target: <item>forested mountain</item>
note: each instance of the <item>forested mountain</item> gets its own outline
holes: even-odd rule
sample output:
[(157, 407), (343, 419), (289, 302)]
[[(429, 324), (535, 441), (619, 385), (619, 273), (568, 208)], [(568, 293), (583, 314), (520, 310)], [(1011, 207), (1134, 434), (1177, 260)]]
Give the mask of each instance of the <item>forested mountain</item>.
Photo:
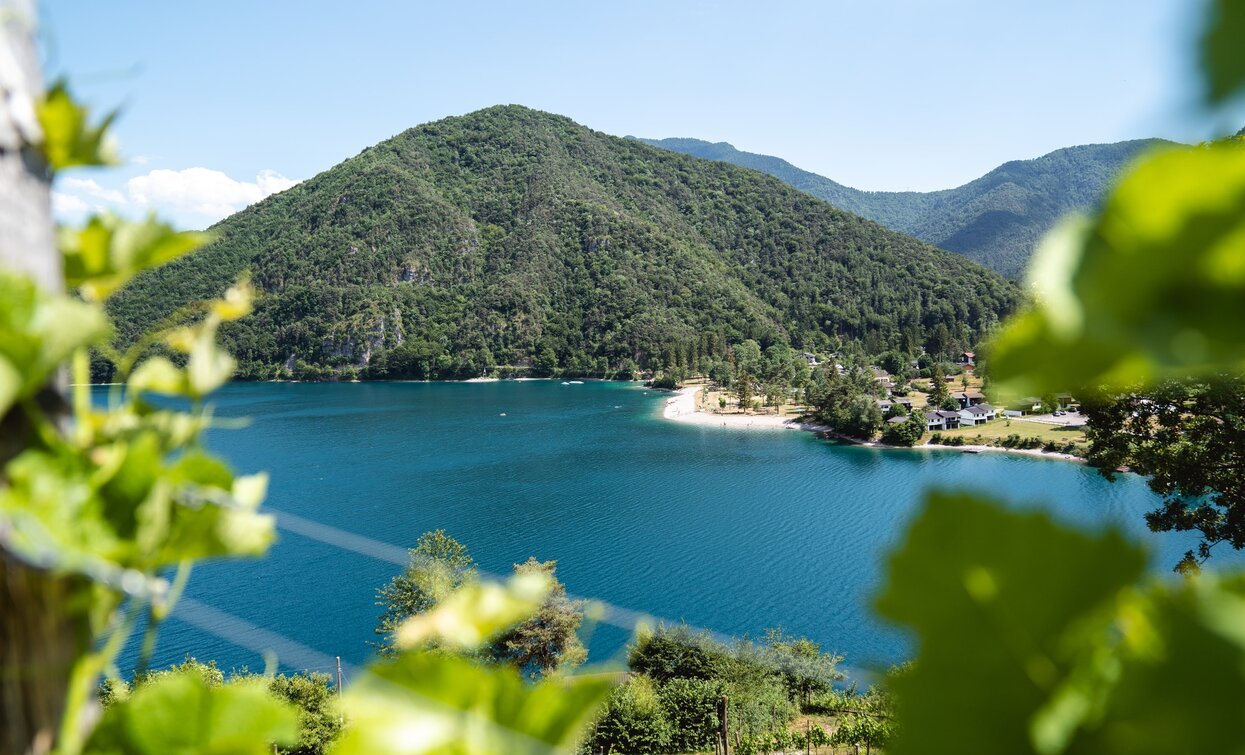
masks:
[(1093, 207), (1117, 173), (1144, 149), (1165, 143), (1159, 139), (1068, 147), (1035, 159), (1009, 162), (958, 188), (929, 192), (874, 192), (855, 189), (799, 168), (779, 158), (740, 151), (726, 143), (712, 143), (696, 139), (672, 138), (640, 142), (715, 161), (722, 161), (768, 173), (801, 190), (839, 207), (969, 258), (1012, 278), (1020, 278), (1039, 239), (1064, 213)]
[(595, 132), (562, 117), (515, 106), (500, 106), (410, 129), (280, 194), (275, 195), (215, 225), (216, 240), (196, 254), (138, 278), (110, 302), (123, 342), (189, 301), (215, 296), (246, 270), (260, 293), (255, 313), (222, 333), (240, 359), (242, 376), (353, 374), (378, 377), (468, 377), (511, 365), (537, 374), (614, 374), (673, 365), (690, 366), (744, 339), (824, 351), (854, 341), (872, 354), (891, 348), (945, 352), (966, 347), (1019, 302), (1016, 286), (958, 255), (950, 254), (833, 207), (766, 175)]

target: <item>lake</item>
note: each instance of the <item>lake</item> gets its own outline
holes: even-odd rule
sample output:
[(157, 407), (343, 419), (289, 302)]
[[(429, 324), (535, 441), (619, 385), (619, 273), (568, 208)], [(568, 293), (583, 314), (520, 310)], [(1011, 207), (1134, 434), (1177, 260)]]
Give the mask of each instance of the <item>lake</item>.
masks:
[[(1194, 541), (1190, 536), (1146, 533), (1141, 515), (1159, 500), (1135, 475), (1110, 484), (1084, 465), (999, 454), (883, 451), (829, 443), (805, 432), (738, 430), (677, 424), (659, 418), (665, 395), (629, 384), (534, 382), (479, 383), (233, 384), (217, 394), (217, 415), (253, 419), (245, 430), (215, 430), (207, 441), (242, 473), (270, 471), (270, 508), (390, 545), (410, 548), (424, 531), (441, 528), (465, 544), (484, 570), (501, 574), (530, 556), (558, 561), (558, 575), (572, 594), (736, 637), (777, 625), (846, 655), (848, 667), (871, 667), (901, 660), (907, 651), (905, 637), (871, 618), (868, 603), (880, 580), (882, 558), (901, 533), (927, 487), (955, 486), (996, 493), (1021, 506), (1041, 501), (1064, 519), (1097, 525), (1115, 522), (1152, 544), (1157, 568), (1168, 569)], [(378, 614), (374, 592), (399, 570), (396, 565), (284, 530), (266, 559), (208, 563), (196, 567), (186, 595), (196, 601), (350, 664), (367, 660)], [(155, 663), (166, 666), (190, 655), (232, 667), (264, 668), (259, 653), (185, 622), (176, 610), (161, 635)], [(592, 662), (618, 659), (630, 633), (602, 623), (588, 637)]]

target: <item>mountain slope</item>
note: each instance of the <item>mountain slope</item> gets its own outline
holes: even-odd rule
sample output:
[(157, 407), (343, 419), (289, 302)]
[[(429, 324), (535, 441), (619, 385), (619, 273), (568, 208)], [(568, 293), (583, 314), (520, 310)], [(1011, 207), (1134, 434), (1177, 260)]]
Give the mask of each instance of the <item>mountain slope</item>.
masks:
[(1164, 143), (1160, 140), (1141, 140), (1065, 148), (1035, 159), (1009, 162), (959, 188), (930, 192), (871, 192), (858, 190), (798, 168), (779, 158), (739, 151), (727, 143), (712, 143), (695, 139), (639, 140), (654, 146), (707, 159), (727, 162), (767, 173), (795, 187), (839, 207), (948, 250), (957, 252), (1014, 279), (1022, 274), (1039, 239), (1065, 213), (1094, 206), (1118, 171), (1145, 149)]
[(762, 343), (825, 349), (858, 340), (872, 352), (894, 347), (948, 351), (973, 344), (981, 330), (1014, 309), (1019, 295), (1014, 285), (966, 260), (856, 217), (753, 171), (697, 159), (592, 131), (565, 118), (507, 105), (412, 128), (281, 194), (273, 196), (217, 224), (218, 239), (197, 254), (138, 278), (110, 304), (124, 341), (187, 302), (215, 295), (245, 270), (262, 293), (255, 313), (224, 332), (248, 376), (358, 369), (371, 376), (465, 377), (502, 364), (601, 375), (723, 356), (727, 345), (751, 337)]

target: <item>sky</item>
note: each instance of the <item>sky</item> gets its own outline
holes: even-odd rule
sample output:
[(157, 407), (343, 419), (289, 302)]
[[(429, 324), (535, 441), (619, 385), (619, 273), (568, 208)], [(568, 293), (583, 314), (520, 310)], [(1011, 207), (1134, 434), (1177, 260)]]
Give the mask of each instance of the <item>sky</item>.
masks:
[(127, 163), (120, 168), (72, 172), (59, 179), (54, 200), (58, 216), (70, 222), (101, 208), (132, 214), (154, 209), (183, 227), (201, 227), (330, 167), (409, 127), (497, 104), (520, 104), (564, 115), (607, 134), (653, 137), (695, 137), (775, 156), (848, 185), (869, 190), (929, 190), (959, 186), (1009, 160), (1033, 158), (1065, 146), (1159, 136), (1189, 142), (1238, 128), (1240, 124), (1211, 123), (1193, 107), (1198, 89), (1192, 54), (1199, 2), (1188, 0), (874, 0), (591, 2), (443, 2), (178, 0), (171, 2), (44, 0), (41, 33), (47, 74), (68, 76), (76, 93), (100, 112), (121, 108), (115, 134)]

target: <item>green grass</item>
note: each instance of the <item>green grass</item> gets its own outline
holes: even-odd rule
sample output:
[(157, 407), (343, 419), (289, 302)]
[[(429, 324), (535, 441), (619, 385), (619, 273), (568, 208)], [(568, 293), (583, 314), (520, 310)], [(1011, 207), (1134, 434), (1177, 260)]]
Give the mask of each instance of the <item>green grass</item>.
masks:
[(1073, 428), (1030, 421), (1014, 418), (1000, 418), (985, 424), (972, 427), (963, 427), (952, 430), (939, 431), (943, 437), (964, 436), (966, 443), (976, 444), (975, 437), (982, 437), (981, 445), (988, 445), (1014, 434), (1024, 437), (1037, 437), (1044, 443), (1049, 441), (1061, 444), (1069, 442), (1084, 445), (1087, 441), (1082, 428)]

